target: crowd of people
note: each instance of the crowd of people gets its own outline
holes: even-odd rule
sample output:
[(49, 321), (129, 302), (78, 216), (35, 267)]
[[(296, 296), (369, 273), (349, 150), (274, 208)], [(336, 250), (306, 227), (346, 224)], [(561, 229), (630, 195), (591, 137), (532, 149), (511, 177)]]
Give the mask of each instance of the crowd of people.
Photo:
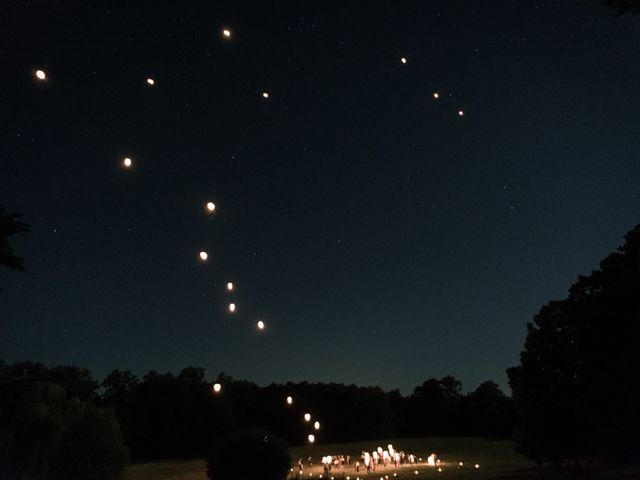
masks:
[[(423, 460), (412, 453), (407, 453), (402, 450), (398, 451), (394, 448), (392, 444), (388, 444), (386, 450), (380, 446), (371, 452), (366, 451), (362, 451), (359, 458), (354, 458), (349, 455), (327, 455), (322, 457), (321, 462), (324, 475), (328, 476), (331, 472), (336, 470), (340, 471), (346, 468), (352, 469), (357, 473), (364, 472), (368, 473), (375, 472), (378, 467), (387, 467), (392, 466), (396, 468), (405, 465), (415, 465)], [(297, 463), (297, 477), (301, 476), (305, 467), (313, 468), (313, 457), (308, 457), (305, 463), (301, 457)], [(435, 453), (431, 453), (427, 458), (426, 463), (431, 466), (438, 466), (440, 462)]]

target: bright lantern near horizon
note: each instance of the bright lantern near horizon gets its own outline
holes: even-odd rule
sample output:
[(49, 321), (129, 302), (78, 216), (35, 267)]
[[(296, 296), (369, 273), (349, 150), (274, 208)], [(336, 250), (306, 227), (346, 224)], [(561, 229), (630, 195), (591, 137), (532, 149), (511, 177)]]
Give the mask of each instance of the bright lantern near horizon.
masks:
[(309, 434), (308, 436), (308, 440), (310, 443), (314, 443), (315, 439), (315, 436), (313, 434)]
[(228, 291), (232, 291), (234, 288), (234, 284), (232, 282), (228, 282), (226, 287)]
[(269, 93), (267, 92), (263, 92), (262, 95), (263, 98), (268, 99), (269, 97)]
[(402, 63), (405, 64), (407, 63), (407, 59), (404, 57), (402, 57), (401, 60)]
[(440, 98), (439, 97), (439, 93), (438, 92), (434, 92), (433, 94), (433, 98), (436, 99)]
[(458, 113), (458, 114), (460, 117), (464, 116), (464, 112), (463, 110), (459, 110)]
[(127, 157), (123, 159), (123, 163), (124, 167), (129, 168), (132, 166), (132, 162), (131, 158)]
[(229, 312), (233, 313), (234, 311), (235, 313), (236, 307), (235, 303), (230, 303), (228, 307)]
[(45, 80), (46, 78), (46, 74), (43, 70), (37, 69), (35, 73), (36, 77), (40, 80)]
[(261, 320), (257, 322), (257, 325), (258, 329), (263, 330), (264, 330), (265, 326), (264, 322)]
[(478, 469), (479, 469), (480, 465), (479, 467), (479, 464), (475, 464), (475, 468)]
[(205, 251), (201, 251), (199, 254), (199, 256), (202, 261), (206, 261), (208, 258), (208, 253)]
[(222, 387), (220, 383), (215, 383), (213, 386), (213, 390), (215, 393), (219, 393), (220, 392)]
[(231, 31), (228, 29), (223, 29), (222, 33), (224, 34), (222, 35), (228, 38), (231, 37)]
[(308, 422), (311, 420), (311, 415), (309, 413), (305, 413), (304, 416), (304, 420)]
[(320, 428), (320, 422), (318, 421), (317, 420), (314, 424), (314, 428), (315, 430), (319, 430)]
[(148, 79), (146, 81), (148, 85), (153, 86), (155, 83), (154, 79), (150, 78), (146, 78)]
[(214, 203), (212, 202), (208, 202), (206, 205), (206, 207), (209, 212), (213, 212), (214, 211), (216, 207)]
[(286, 402), (288, 405), (292, 405), (293, 401), (293, 398), (290, 396), (289, 396), (286, 398)]

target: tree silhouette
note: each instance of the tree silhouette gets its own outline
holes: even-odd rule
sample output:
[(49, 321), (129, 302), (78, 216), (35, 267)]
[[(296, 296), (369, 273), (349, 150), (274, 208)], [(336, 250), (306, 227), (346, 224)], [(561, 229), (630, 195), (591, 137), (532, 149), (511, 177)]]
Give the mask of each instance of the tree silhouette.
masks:
[(617, 14), (622, 14), (626, 13), (630, 11), (636, 11), (636, 13), (640, 13), (640, 0), (602, 0), (602, 3), (607, 6), (617, 9)]
[(29, 231), (28, 225), (18, 220), (22, 216), (19, 214), (10, 214), (0, 207), (0, 265), (4, 265), (8, 268), (24, 271), (24, 260), (15, 255), (9, 243), (9, 238), (18, 233), (25, 233)]
[(640, 447), (633, 437), (640, 427), (640, 416), (636, 408), (640, 401), (640, 387), (636, 381), (640, 368), (640, 358), (637, 354), (637, 340), (640, 336), (640, 224), (625, 236), (625, 243), (601, 262), (599, 269), (586, 276), (580, 276), (566, 299), (551, 302), (543, 307), (530, 324), (519, 366), (509, 369), (508, 373), (518, 419), (516, 438), (521, 451), (536, 460), (558, 463), (569, 459), (579, 466), (592, 458), (620, 463), (640, 460)]

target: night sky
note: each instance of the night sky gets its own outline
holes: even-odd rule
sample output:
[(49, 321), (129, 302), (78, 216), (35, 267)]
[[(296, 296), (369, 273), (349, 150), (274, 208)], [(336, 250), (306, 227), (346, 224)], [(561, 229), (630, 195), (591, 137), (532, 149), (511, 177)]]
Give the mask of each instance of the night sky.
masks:
[[(517, 363), (529, 321), (543, 303), (562, 297), (579, 273), (589, 273), (640, 219), (640, 95), (640, 18), (636, 15), (617, 16), (597, 1), (491, 1), (279, 2), (55, 1), (0, 2), (0, 203), (10, 212), (22, 213), (32, 232), (12, 238), (13, 250), (25, 259), (26, 273), (0, 269), (0, 359), (83, 365), (100, 379), (113, 368), (177, 372), (187, 364), (205, 367), (211, 379), (221, 372), (262, 384), (290, 381), (330, 381), (398, 388), (405, 394), (428, 378), (451, 374), (462, 380), (467, 391), (490, 378), (506, 387), (505, 369)], [(213, 215), (205, 210), (208, 200), (217, 204)], [(44, 82), (35, 77), (37, 68), (47, 73)], [(202, 249), (210, 254), (207, 263), (199, 260)], [(226, 311), (229, 301), (237, 304), (236, 313)]]

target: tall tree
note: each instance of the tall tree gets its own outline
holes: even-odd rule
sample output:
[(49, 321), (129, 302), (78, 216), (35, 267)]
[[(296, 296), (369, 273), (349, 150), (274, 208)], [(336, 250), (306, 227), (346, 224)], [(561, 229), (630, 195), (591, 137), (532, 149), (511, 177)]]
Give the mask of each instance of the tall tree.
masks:
[(29, 231), (28, 225), (18, 220), (22, 216), (18, 214), (10, 214), (5, 211), (4, 208), (0, 207), (0, 266), (3, 265), (8, 268), (17, 270), (24, 271), (24, 260), (16, 255), (13, 251), (9, 242), (10, 237), (18, 233), (25, 233)]
[(560, 462), (569, 459), (580, 465), (589, 459), (600, 458), (615, 462), (625, 462), (640, 459), (640, 447), (633, 437), (640, 427), (640, 415), (636, 407), (640, 402), (640, 386), (636, 380), (640, 370), (640, 358), (637, 354), (637, 340), (640, 336), (640, 224), (625, 236), (625, 243), (601, 262), (599, 269), (586, 276), (580, 276), (564, 300), (551, 302), (543, 307), (529, 326), (520, 365), (507, 370), (518, 417), (516, 439), (522, 452), (539, 461)]
[(602, 0), (602, 3), (605, 5), (616, 9), (618, 14), (622, 14), (626, 13), (630, 11), (634, 11), (640, 14), (640, 0)]

